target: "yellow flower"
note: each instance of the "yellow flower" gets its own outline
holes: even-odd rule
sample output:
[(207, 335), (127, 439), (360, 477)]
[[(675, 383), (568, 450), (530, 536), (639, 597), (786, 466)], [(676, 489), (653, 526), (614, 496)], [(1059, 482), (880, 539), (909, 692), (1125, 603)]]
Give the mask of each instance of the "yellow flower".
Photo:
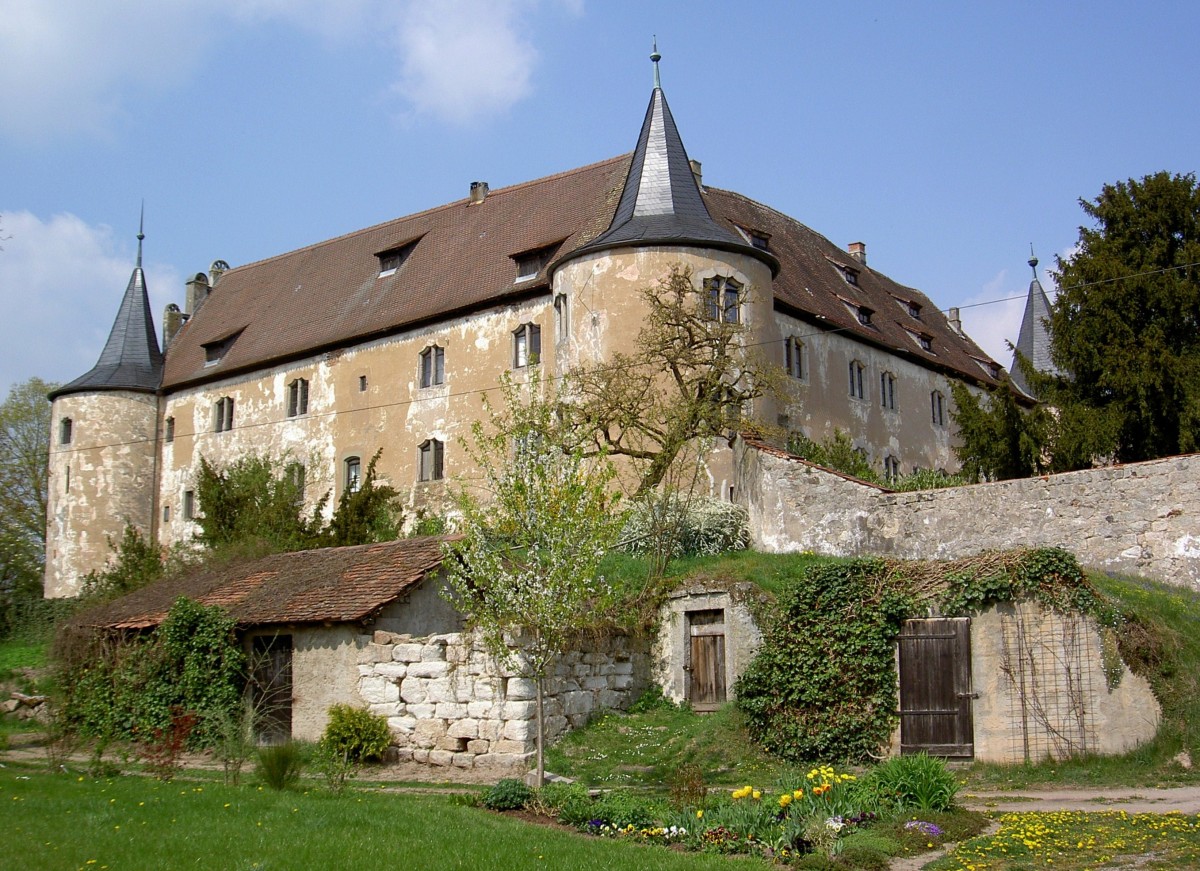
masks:
[(793, 796), (790, 794), (785, 793), (779, 797), (779, 803), (782, 808), (785, 808), (789, 806), (793, 799)]
[(753, 800), (757, 800), (761, 799), (762, 794), (760, 790), (753, 790), (752, 794)]
[(795, 789), (792, 796), (796, 799), (801, 799), (803, 796), (803, 789)]
[(697, 810), (696, 814), (696, 818), (698, 819), (702, 819), (704, 814), (703, 808), (699, 810)]

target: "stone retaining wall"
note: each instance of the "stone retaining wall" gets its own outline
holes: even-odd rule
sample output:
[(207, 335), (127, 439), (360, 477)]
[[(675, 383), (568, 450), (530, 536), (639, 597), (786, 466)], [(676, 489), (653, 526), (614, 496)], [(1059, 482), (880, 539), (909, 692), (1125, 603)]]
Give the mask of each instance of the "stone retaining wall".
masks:
[[(500, 771), (525, 769), (536, 748), (536, 685), (496, 661), (473, 633), (455, 633), (416, 637), (378, 631), (360, 655), (358, 693), (373, 713), (386, 716), (402, 761), (463, 768), (486, 767)], [(546, 684), (544, 701), (547, 742), (572, 728), (584, 725), (592, 715), (603, 708), (624, 709), (646, 688), (650, 663), (644, 644), (625, 636), (618, 635), (583, 641), (578, 649), (562, 656)]]
[(992, 549), (1057, 546), (1071, 550), (1085, 567), (1147, 576), (1165, 582), (1200, 589), (1200, 454), (1035, 478), (908, 493), (894, 493), (821, 468), (761, 445), (739, 444), (738, 490), (746, 500), (755, 547), (769, 552), (810, 551), (835, 555), (877, 555), (911, 559), (953, 559)]

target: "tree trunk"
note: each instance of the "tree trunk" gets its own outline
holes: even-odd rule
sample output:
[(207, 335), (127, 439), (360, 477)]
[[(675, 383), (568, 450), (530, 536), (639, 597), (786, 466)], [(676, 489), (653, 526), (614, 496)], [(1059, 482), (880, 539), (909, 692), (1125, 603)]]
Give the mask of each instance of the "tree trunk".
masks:
[(536, 750), (536, 764), (535, 787), (539, 788), (543, 786), (545, 778), (544, 763), (544, 737), (543, 678), (539, 675), (536, 679), (536, 711), (537, 727)]

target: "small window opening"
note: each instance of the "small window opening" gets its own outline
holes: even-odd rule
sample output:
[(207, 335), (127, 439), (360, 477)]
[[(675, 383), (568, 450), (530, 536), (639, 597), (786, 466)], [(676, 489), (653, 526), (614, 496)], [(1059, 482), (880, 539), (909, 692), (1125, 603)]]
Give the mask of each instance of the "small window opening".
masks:
[(59, 440), (61, 445), (70, 445), (73, 435), (73, 423), (72, 419), (68, 417), (63, 417), (60, 422)]
[(802, 381), (805, 376), (803, 357), (804, 346), (799, 338), (792, 336), (785, 340), (785, 368), (791, 377)]
[(856, 314), (857, 318), (860, 324), (865, 325), (871, 325), (872, 320), (873, 310), (864, 306), (858, 306)]
[(945, 404), (944, 395), (939, 391), (934, 390), (931, 394), (931, 407), (932, 423), (937, 426), (944, 426), (946, 421), (945, 416)]
[(229, 397), (222, 397), (214, 406), (214, 431), (219, 432), (231, 431), (233, 427), (234, 411), (234, 400)]
[(361, 461), (359, 457), (355, 456), (345, 459), (345, 469), (344, 487), (347, 492), (357, 492), (361, 485)]
[(162, 515), (162, 523), (169, 523), (171, 516), (171, 506), (168, 504), (163, 506)]
[(517, 267), (516, 283), (528, 281), (537, 277), (548, 265), (561, 243), (555, 244), (513, 256)]
[(889, 482), (894, 482), (901, 476), (901, 470), (900, 461), (894, 456), (888, 455), (885, 459), (884, 463), (885, 477)]
[(175, 437), (175, 418), (172, 416), (165, 419), (165, 441), (168, 443), (173, 442)]
[(896, 378), (891, 372), (885, 372), (881, 374), (881, 407), (887, 410), (896, 411), (895, 390)]
[(851, 397), (857, 399), (865, 399), (864, 374), (865, 367), (860, 361), (854, 360), (849, 363), (849, 392)]
[(417, 243), (415, 241), (398, 247), (381, 252), (376, 255), (379, 262), (379, 277), (385, 277), (395, 274), (404, 263), (415, 248)]
[(359, 375), (359, 392), (366, 392), (368, 384), (368, 380), (366, 375)]
[(192, 490), (185, 490), (183, 496), (183, 504), (182, 511), (183, 519), (189, 521), (193, 520), (195, 516), (196, 501), (195, 500), (195, 492)]

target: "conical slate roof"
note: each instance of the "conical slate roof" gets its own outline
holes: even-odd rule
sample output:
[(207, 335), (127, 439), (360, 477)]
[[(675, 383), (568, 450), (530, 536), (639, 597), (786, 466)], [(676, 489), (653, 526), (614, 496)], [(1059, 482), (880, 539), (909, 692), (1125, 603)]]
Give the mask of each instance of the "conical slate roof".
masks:
[(95, 366), (85, 374), (50, 394), (51, 400), (63, 395), (85, 392), (125, 390), (154, 393), (162, 383), (163, 357), (159, 346), (151, 313), (142, 262), (141, 241), (143, 237), (139, 232), (138, 257), (107, 342)]
[[(1034, 271), (1029, 288), (1021, 328), (1015, 350), (1031, 362), (1035, 370), (1050, 374), (1060, 374), (1052, 360), (1050, 334), (1046, 325), (1050, 317), (1050, 302), (1039, 281), (1036, 274), (1037, 259), (1032, 257), (1029, 262)], [(1015, 353), (1010, 371), (1013, 383), (1028, 396), (1035, 397), (1034, 393), (1017, 363), (1017, 358)]]
[(779, 263), (772, 255), (751, 245), (713, 220), (703, 200), (685, 149), (661, 87), (655, 85), (621, 196), (608, 229), (588, 244), (571, 253), (568, 260), (595, 251), (627, 246), (695, 245), (747, 254), (768, 263), (774, 276), (779, 270)]

